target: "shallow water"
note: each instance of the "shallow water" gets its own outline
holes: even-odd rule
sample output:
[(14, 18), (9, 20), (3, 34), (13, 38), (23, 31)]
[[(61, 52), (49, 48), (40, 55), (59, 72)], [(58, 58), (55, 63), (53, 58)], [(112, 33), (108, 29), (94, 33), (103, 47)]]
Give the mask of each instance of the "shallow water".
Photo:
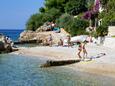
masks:
[(5, 54), (1, 54), (0, 57), (0, 86), (115, 86), (115, 79), (107, 77), (96, 75), (91, 74), (87, 73), (79, 72), (75, 72), (72, 70), (68, 69), (68, 67), (66, 66), (53, 67), (47, 68), (40, 68), (40, 65), (46, 61), (46, 59), (41, 58), (31, 57), (19, 55)]

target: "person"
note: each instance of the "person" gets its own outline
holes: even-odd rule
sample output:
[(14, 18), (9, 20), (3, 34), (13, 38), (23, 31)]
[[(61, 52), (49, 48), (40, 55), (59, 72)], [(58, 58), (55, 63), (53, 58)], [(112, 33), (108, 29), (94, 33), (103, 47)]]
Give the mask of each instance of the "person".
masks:
[(5, 38), (7, 39), (7, 43), (10, 44), (12, 43), (12, 41), (10, 37), (8, 36)]
[(48, 40), (49, 42), (49, 46), (52, 46), (52, 39), (53, 41), (52, 36), (50, 33)]
[(69, 48), (71, 46), (72, 48), (71, 41), (71, 36), (69, 34), (67, 37), (67, 43)]
[(83, 60), (87, 57), (87, 53), (88, 54), (86, 49), (85, 46), (87, 42), (88, 41), (84, 41), (82, 46), (83, 52)]
[[(85, 47), (88, 41), (85, 40), (84, 42), (77, 42), (78, 46), (78, 54), (77, 52), (78, 57), (82, 60), (85, 60), (87, 56), (88, 53), (87, 52), (86, 47)], [(83, 50), (83, 57), (80, 56), (82, 55), (80, 55)]]
[(55, 26), (55, 23), (53, 22), (51, 22), (51, 30), (52, 32)]
[(78, 46), (78, 51), (77, 55), (79, 56), (79, 59), (83, 59), (82, 58), (80, 54), (82, 50), (82, 43), (81, 42), (77, 42)]
[(58, 41), (58, 46), (63, 46), (63, 40), (61, 38), (59, 42)]

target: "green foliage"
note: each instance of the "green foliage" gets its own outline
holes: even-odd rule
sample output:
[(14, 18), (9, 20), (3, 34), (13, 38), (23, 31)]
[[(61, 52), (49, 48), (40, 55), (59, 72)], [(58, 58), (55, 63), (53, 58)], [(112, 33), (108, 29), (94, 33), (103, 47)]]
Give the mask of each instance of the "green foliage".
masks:
[(47, 11), (48, 12), (43, 13), (39, 14), (41, 13), (37, 14), (35, 14), (31, 16), (26, 25), (26, 29), (29, 30), (35, 31), (36, 29), (42, 25), (43, 25), (44, 22), (51, 21), (49, 22), (54, 21), (55, 21), (55, 19), (59, 17), (61, 14), (59, 10), (55, 8), (53, 8)]
[(111, 20), (109, 24), (111, 26), (115, 26), (115, 17), (112, 19)]
[(73, 18), (74, 20), (73, 16), (72, 16), (68, 14), (63, 14), (59, 19), (58, 18), (56, 22), (58, 26), (63, 28), (68, 32), (70, 32), (70, 27), (73, 22)]
[[(35, 31), (38, 27), (40, 27), (44, 22), (51, 21), (49, 22), (54, 21), (57, 19), (66, 12), (65, 9), (66, 9), (68, 13), (69, 11), (67, 10), (72, 9), (71, 11), (73, 11), (73, 15), (74, 15), (74, 11), (76, 12), (75, 14), (77, 14), (86, 10), (87, 9), (86, 6), (86, 0), (45, 0), (44, 5), (45, 3), (45, 6), (40, 8), (39, 11), (41, 13), (37, 13), (31, 16), (27, 22), (26, 27), (27, 30), (31, 30)], [(73, 16), (72, 16), (67, 19), (63, 19), (66, 21), (67, 20), (68, 22), (64, 24), (63, 23), (63, 27), (67, 28), (67, 31), (71, 31), (69, 30), (71, 26), (71, 21), (73, 21)], [(68, 5), (71, 4), (71, 6)]]
[(103, 8), (106, 8), (107, 6), (107, 4), (109, 0), (100, 0)]
[(35, 14), (31, 16), (26, 24), (26, 29), (29, 30), (35, 31), (38, 27), (42, 25), (43, 23), (44, 22), (38, 20), (42, 20), (40, 19), (44, 16), (40, 14)]
[(99, 14), (99, 18), (102, 19), (102, 24), (109, 26), (110, 25), (115, 25), (115, 1), (113, 0), (101, 0), (102, 5), (106, 8), (104, 9), (107, 9), (107, 11), (105, 10), (101, 13)]
[[(45, 15), (46, 21), (53, 21), (57, 19), (57, 17), (58, 19), (61, 14), (60, 10), (55, 8), (52, 8), (46, 12), (45, 11)], [(48, 19), (46, 18), (49, 17)]]
[(40, 9), (39, 7), (39, 11), (42, 13), (46, 12), (45, 11), (45, 8), (41, 7)]
[(108, 7), (109, 11), (112, 10), (110, 11), (115, 11), (115, 0), (108, 0)]
[(75, 18), (70, 28), (71, 28), (70, 32), (72, 36), (78, 35), (87, 34), (86, 30), (86, 26), (87, 28), (89, 26), (89, 22), (85, 20), (79, 18)]
[(88, 10), (91, 10), (94, 4), (94, 0), (86, 0), (87, 2), (87, 6)]
[(65, 8), (65, 12), (66, 12), (72, 15), (76, 15), (87, 10), (86, 5), (86, 0), (72, 0), (70, 1), (66, 4), (64, 8)]
[(50, 9), (53, 8), (59, 9), (63, 14), (64, 12), (64, 8), (65, 4), (70, 0), (45, 0), (45, 4), (46, 8)]
[(61, 26), (62, 27), (73, 36), (80, 34), (86, 34), (86, 29), (85, 31), (86, 27), (90, 26), (89, 25), (88, 21), (78, 18), (74, 18), (74, 17), (68, 14), (65, 14), (61, 16), (57, 21), (58, 26)]
[(115, 22), (115, 12), (113, 11), (109, 11), (107, 14), (106, 11), (103, 11), (103, 12), (99, 14), (99, 18), (102, 19), (102, 24), (109, 26), (107, 25), (113, 25), (112, 21), (113, 22)]
[[(78, 16), (82, 17), (84, 13), (82, 12), (85, 12), (87, 10), (91, 10), (93, 6), (94, 0), (45, 0), (44, 4), (45, 4), (43, 8), (42, 6), (39, 10), (40, 13), (37, 13), (31, 16), (27, 22), (26, 27), (27, 30), (32, 30), (34, 31), (44, 23), (48, 21), (56, 21), (57, 25), (60, 27), (62, 27), (73, 36), (77, 35), (78, 34), (87, 34), (85, 30), (85, 28), (89, 26), (89, 25), (88, 21), (78, 18), (80, 17)], [(95, 20), (95, 18), (102, 19), (102, 25), (97, 28), (96, 32), (93, 32), (92, 35), (97, 36), (97, 35), (100, 36), (106, 35), (108, 33), (107, 26), (110, 25), (115, 25), (115, 1), (113, 0), (101, 0), (102, 6), (103, 6), (105, 10), (101, 13), (94, 14), (91, 18), (93, 20), (91, 21)], [(74, 18), (74, 15), (77, 15), (77, 18)], [(94, 23), (95, 21), (93, 22)]]
[(96, 32), (99, 37), (100, 36), (106, 36), (108, 33), (108, 27), (106, 25), (102, 25), (100, 26), (96, 29)]

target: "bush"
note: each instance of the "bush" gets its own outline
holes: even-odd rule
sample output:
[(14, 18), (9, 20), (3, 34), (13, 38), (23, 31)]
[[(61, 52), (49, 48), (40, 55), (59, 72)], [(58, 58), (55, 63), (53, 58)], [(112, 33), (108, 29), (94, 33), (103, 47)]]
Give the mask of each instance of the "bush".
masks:
[(79, 35), (88, 34), (86, 31), (86, 27), (90, 26), (89, 25), (89, 22), (85, 20), (79, 18), (75, 18), (70, 28), (71, 28), (70, 32), (72, 36)]
[(105, 11), (103, 11), (103, 12), (99, 14), (99, 19), (102, 19), (102, 24), (105, 25), (109, 26), (110, 25), (114, 25), (115, 23), (114, 24), (115, 20), (115, 12), (113, 11), (109, 11), (108, 13)]
[(68, 32), (70, 33), (70, 28), (72, 24), (74, 19), (73, 16), (70, 15), (65, 13), (65, 15), (64, 13), (61, 17), (60, 15), (60, 18), (56, 20), (57, 25), (62, 28), (63, 28)]
[(58, 26), (62, 27), (68, 32), (72, 35), (70, 36), (74, 36), (80, 34), (87, 34), (86, 30), (86, 26), (87, 28), (89, 26), (89, 22), (85, 20), (79, 18), (75, 18), (72, 16), (68, 14), (65, 14), (61, 16), (57, 21)]
[(78, 15), (80, 13), (87, 11), (86, 2), (86, 0), (71, 0), (67, 2), (64, 8), (66, 13), (73, 15)]
[(96, 30), (98, 36), (106, 36), (108, 33), (108, 27), (106, 25), (103, 25), (99, 26)]
[(43, 24), (44, 21), (42, 21), (43, 15), (41, 14), (35, 14), (31, 16), (26, 24), (26, 30), (30, 30), (34, 31)]

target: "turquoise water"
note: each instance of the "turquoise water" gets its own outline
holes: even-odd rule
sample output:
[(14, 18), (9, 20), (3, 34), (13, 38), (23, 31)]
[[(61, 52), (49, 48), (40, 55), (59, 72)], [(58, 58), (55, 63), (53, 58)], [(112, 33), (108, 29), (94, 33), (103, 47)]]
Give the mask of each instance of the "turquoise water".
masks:
[(46, 59), (33, 57), (24, 56), (20, 55), (6, 54), (0, 54), (0, 86), (115, 86), (115, 79), (107, 77), (96, 75), (91, 74), (82, 72), (75, 72), (72, 70), (68, 69), (68, 67), (66, 66), (53, 67), (47, 68), (40, 68), (40, 65), (46, 61)]

